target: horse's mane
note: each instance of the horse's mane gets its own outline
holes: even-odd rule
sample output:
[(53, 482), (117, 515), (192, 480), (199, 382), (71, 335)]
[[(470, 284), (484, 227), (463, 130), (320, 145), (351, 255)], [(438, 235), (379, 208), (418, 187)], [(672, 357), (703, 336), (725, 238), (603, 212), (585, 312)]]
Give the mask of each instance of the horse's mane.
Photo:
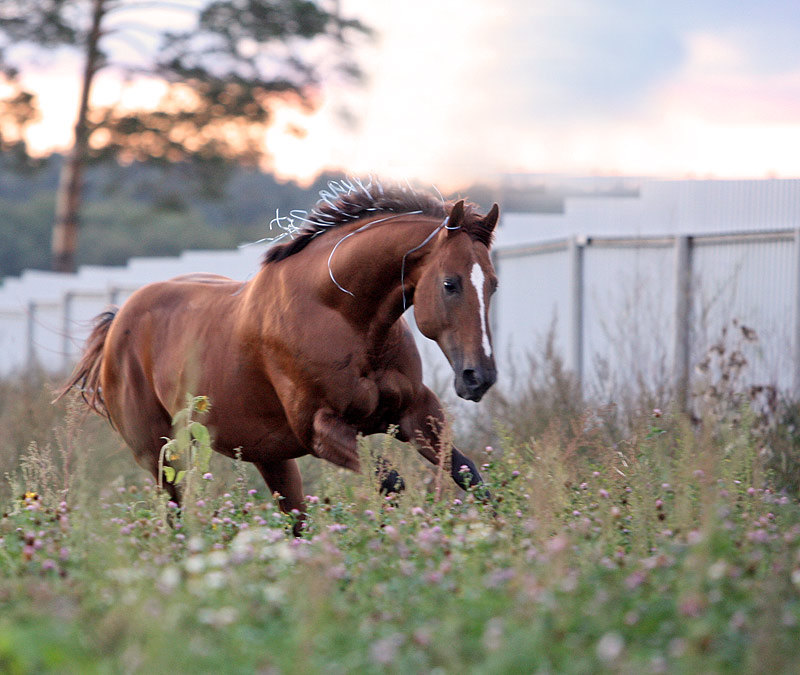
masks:
[[(314, 238), (327, 231), (369, 216), (386, 213), (395, 214), (415, 213), (444, 219), (449, 213), (454, 203), (444, 201), (441, 195), (425, 192), (400, 184), (385, 185), (373, 179), (366, 183), (356, 179), (329, 182), (329, 189), (320, 191), (320, 199), (310, 214), (301, 213), (300, 220), (304, 223), (300, 229), (294, 225), (296, 211), (284, 218), (277, 217), (274, 221), (292, 237), (291, 241), (271, 247), (264, 256), (264, 264), (280, 261), (304, 249)], [(474, 204), (465, 204), (463, 226), (473, 239), (490, 246), (492, 234), (481, 227), (481, 219)]]

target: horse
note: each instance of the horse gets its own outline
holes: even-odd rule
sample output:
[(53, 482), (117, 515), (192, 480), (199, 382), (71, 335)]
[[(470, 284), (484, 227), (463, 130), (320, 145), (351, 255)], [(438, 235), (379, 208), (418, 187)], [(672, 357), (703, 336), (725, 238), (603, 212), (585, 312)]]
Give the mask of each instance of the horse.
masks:
[[(354, 180), (335, 183), (297, 227), (294, 218), (277, 219), (292, 238), (268, 248), (258, 272), (244, 283), (218, 275), (190, 274), (140, 287), (120, 308), (112, 308), (97, 317), (83, 354), (58, 397), (78, 388), (90, 409), (108, 418), (132, 451), (136, 461), (162, 483), (175, 503), (181, 499), (175, 484), (163, 480), (163, 440), (171, 436), (173, 414), (184, 407), (187, 393), (206, 395), (212, 404), (207, 419), (215, 451), (253, 463), (285, 512), (303, 512), (304, 494), (296, 458), (309, 454), (354, 471), (360, 471), (357, 436), (384, 433), (392, 426), (401, 441), (409, 442), (433, 465), (445, 462), (455, 483), (463, 488), (484, 484), (475, 463), (454, 446), (439, 448), (446, 417), (440, 400), (423, 382), (421, 358), (403, 313), (412, 304), (419, 332), (437, 343), (453, 369), (456, 395), (477, 403), (497, 379), (489, 320), (490, 299), (498, 284), (489, 253), (500, 209), (495, 203), (485, 217), (463, 200), (454, 202), (404, 186)], [(401, 480), (393, 470), (382, 486), (389, 492)]]

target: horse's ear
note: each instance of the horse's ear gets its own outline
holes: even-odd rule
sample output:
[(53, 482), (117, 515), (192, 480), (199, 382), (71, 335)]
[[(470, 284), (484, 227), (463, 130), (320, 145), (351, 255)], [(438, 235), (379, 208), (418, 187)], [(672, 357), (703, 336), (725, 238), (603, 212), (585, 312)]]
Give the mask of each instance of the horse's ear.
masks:
[(464, 200), (459, 200), (452, 208), (449, 214), (446, 226), (449, 235), (458, 231), (462, 227), (464, 216)]
[(493, 232), (497, 224), (499, 216), (499, 206), (495, 203), (491, 208), (488, 214), (475, 222), (471, 228), (471, 234), (474, 239), (484, 244), (487, 248), (491, 248), (493, 237)]
[(489, 232), (493, 231), (498, 221), (499, 215), (499, 207), (497, 203), (494, 203), (489, 212), (482, 220), (483, 227)]

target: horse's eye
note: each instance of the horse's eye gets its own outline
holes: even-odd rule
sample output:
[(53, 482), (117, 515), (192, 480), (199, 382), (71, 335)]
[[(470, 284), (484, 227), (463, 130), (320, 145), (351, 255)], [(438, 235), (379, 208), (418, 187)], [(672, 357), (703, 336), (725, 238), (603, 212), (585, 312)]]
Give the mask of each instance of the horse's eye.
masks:
[(456, 281), (452, 279), (445, 279), (443, 282), (443, 286), (446, 292), (451, 294), (457, 292), (458, 288), (458, 285)]

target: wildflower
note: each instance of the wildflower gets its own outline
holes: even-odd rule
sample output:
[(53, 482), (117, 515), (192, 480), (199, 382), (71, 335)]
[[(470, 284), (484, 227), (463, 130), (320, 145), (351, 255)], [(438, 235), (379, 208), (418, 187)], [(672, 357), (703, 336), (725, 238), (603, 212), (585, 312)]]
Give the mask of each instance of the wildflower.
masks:
[(662, 416), (662, 410), (658, 408), (654, 408), (653, 411), (653, 416), (657, 418), (663, 417)]
[(610, 632), (604, 634), (597, 643), (596, 648), (597, 656), (606, 663), (615, 661), (621, 654), (624, 648), (624, 641), (621, 635), (616, 632)]
[(516, 470), (514, 470), (511, 475), (513, 479), (519, 476), (520, 474), (520, 472)]
[(203, 474), (202, 478), (209, 481), (213, 479), (213, 474), (210, 472), (205, 472), (207, 473)]
[(609, 494), (607, 490), (606, 490), (602, 488), (598, 491), (599, 496), (604, 499), (608, 499), (609, 498)]
[(194, 399), (194, 409), (198, 412), (204, 412), (208, 410), (210, 403), (208, 397), (204, 396), (199, 396)]
[(503, 628), (503, 621), (498, 617), (494, 617), (487, 622), (483, 637), (483, 643), (485, 648), (489, 651), (495, 651), (500, 648), (502, 644)]
[(206, 608), (201, 609), (198, 613), (199, 622), (211, 625), (215, 627), (221, 627), (233, 624), (238, 617), (238, 611), (232, 607), (224, 607), (217, 610)]
[(647, 576), (644, 571), (639, 570), (634, 572), (627, 577), (624, 581), (624, 585), (628, 590), (632, 591), (639, 587), (646, 580)]
[(562, 535), (558, 535), (554, 537), (547, 541), (546, 546), (547, 550), (551, 553), (559, 553), (563, 551), (568, 547), (569, 543), (568, 539)]
[(179, 570), (174, 566), (169, 566), (164, 569), (158, 578), (157, 585), (159, 591), (163, 593), (170, 593), (176, 589), (180, 581), (181, 575)]
[(390, 665), (396, 658), (399, 647), (403, 644), (405, 637), (399, 633), (394, 633), (386, 637), (380, 639), (373, 643), (370, 649), (370, 655), (373, 661), (380, 665)]
[(492, 453), (494, 450), (492, 446), (488, 445), (485, 448), (485, 452), (488, 454), (492, 454)]
[(424, 516), (425, 514), (424, 509), (418, 506), (414, 506), (411, 510), (412, 515), (419, 516)]
[(314, 495), (306, 495), (306, 501), (310, 504), (315, 504), (319, 503), (320, 500), (318, 496)]

